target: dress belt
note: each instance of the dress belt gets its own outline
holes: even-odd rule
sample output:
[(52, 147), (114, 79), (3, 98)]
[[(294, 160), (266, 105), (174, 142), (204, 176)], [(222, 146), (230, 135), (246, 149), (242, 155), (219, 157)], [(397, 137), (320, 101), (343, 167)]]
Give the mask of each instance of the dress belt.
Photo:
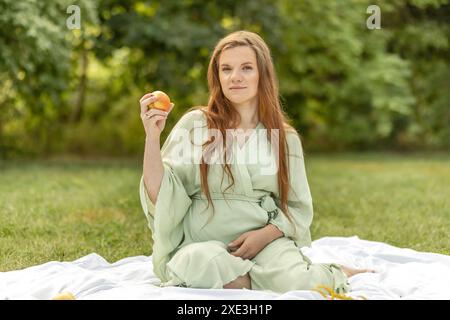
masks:
[[(236, 200), (247, 201), (257, 203), (268, 213), (268, 219), (267, 223), (272, 219), (276, 218), (278, 214), (278, 208), (274, 200), (270, 194), (263, 195), (262, 197), (252, 197), (240, 194), (226, 194), (225, 196), (221, 193), (215, 192), (211, 192), (211, 200)], [(194, 194), (190, 199), (203, 200), (207, 200), (207, 196), (199, 194)]]

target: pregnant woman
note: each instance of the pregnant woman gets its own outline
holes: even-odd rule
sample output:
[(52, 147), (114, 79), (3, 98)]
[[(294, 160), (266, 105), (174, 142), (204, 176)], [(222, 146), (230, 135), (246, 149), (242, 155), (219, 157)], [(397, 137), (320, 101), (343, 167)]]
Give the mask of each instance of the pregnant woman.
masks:
[[(160, 136), (171, 108), (168, 112), (146, 107), (157, 99), (153, 94), (146, 94), (140, 100), (142, 120), (146, 135), (143, 170), (140, 186), (140, 200), (153, 236), (153, 271), (161, 279), (161, 286), (181, 286), (195, 288), (244, 288), (256, 290), (269, 290), (282, 293), (292, 290), (311, 290), (323, 285), (340, 293), (349, 291), (348, 277), (367, 270), (357, 270), (331, 263), (312, 263), (302, 252), (300, 248), (311, 245), (310, 227), (313, 216), (312, 200), (306, 174), (301, 140), (297, 132), (290, 124), (280, 105), (277, 80), (269, 48), (259, 35), (246, 31), (239, 31), (228, 35), (218, 42), (212, 54), (208, 69), (209, 100), (207, 106), (192, 108), (180, 118), (160, 150)], [(212, 154), (219, 155), (213, 162)]]

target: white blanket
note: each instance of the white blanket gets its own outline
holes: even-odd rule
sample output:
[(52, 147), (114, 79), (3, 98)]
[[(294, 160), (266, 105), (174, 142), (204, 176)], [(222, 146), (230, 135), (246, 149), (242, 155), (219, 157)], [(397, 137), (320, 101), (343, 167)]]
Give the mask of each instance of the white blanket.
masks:
[[(93, 253), (71, 262), (50, 262), (20, 270), (0, 273), (0, 299), (50, 299), (62, 292), (70, 292), (80, 299), (211, 299), (326, 299), (316, 291), (292, 291), (282, 294), (266, 291), (227, 289), (196, 289), (176, 287), (159, 288), (160, 281), (152, 272), (152, 256), (138, 256), (126, 258), (111, 264), (99, 255)], [(356, 268), (374, 268), (378, 273), (362, 273), (349, 278), (351, 292), (347, 295), (354, 298), (381, 299), (450, 299), (450, 256), (440, 254), (419, 252), (409, 249), (398, 248), (384, 243), (362, 240), (355, 236), (346, 238), (342, 237), (327, 237), (314, 241), (311, 248), (303, 248), (302, 251), (314, 262), (333, 262)]]

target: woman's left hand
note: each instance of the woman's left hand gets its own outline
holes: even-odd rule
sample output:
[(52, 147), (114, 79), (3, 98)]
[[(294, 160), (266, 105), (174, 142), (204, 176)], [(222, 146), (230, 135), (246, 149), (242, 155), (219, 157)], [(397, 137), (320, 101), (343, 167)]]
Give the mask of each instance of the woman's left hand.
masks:
[(244, 233), (235, 240), (231, 242), (228, 246), (232, 250), (231, 254), (237, 257), (241, 257), (243, 259), (251, 259), (253, 258), (272, 241), (283, 235), (283, 233), (275, 226), (270, 224), (265, 227), (257, 230), (249, 231)]

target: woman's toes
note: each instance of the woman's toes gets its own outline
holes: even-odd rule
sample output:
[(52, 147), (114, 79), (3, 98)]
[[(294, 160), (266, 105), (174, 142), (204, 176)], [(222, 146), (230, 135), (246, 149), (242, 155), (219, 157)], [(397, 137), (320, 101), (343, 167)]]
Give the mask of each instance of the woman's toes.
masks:
[(347, 276), (347, 277), (351, 277), (357, 274), (362, 273), (376, 273), (376, 271), (372, 269), (356, 269), (348, 267), (342, 266), (341, 266), (344, 272)]

